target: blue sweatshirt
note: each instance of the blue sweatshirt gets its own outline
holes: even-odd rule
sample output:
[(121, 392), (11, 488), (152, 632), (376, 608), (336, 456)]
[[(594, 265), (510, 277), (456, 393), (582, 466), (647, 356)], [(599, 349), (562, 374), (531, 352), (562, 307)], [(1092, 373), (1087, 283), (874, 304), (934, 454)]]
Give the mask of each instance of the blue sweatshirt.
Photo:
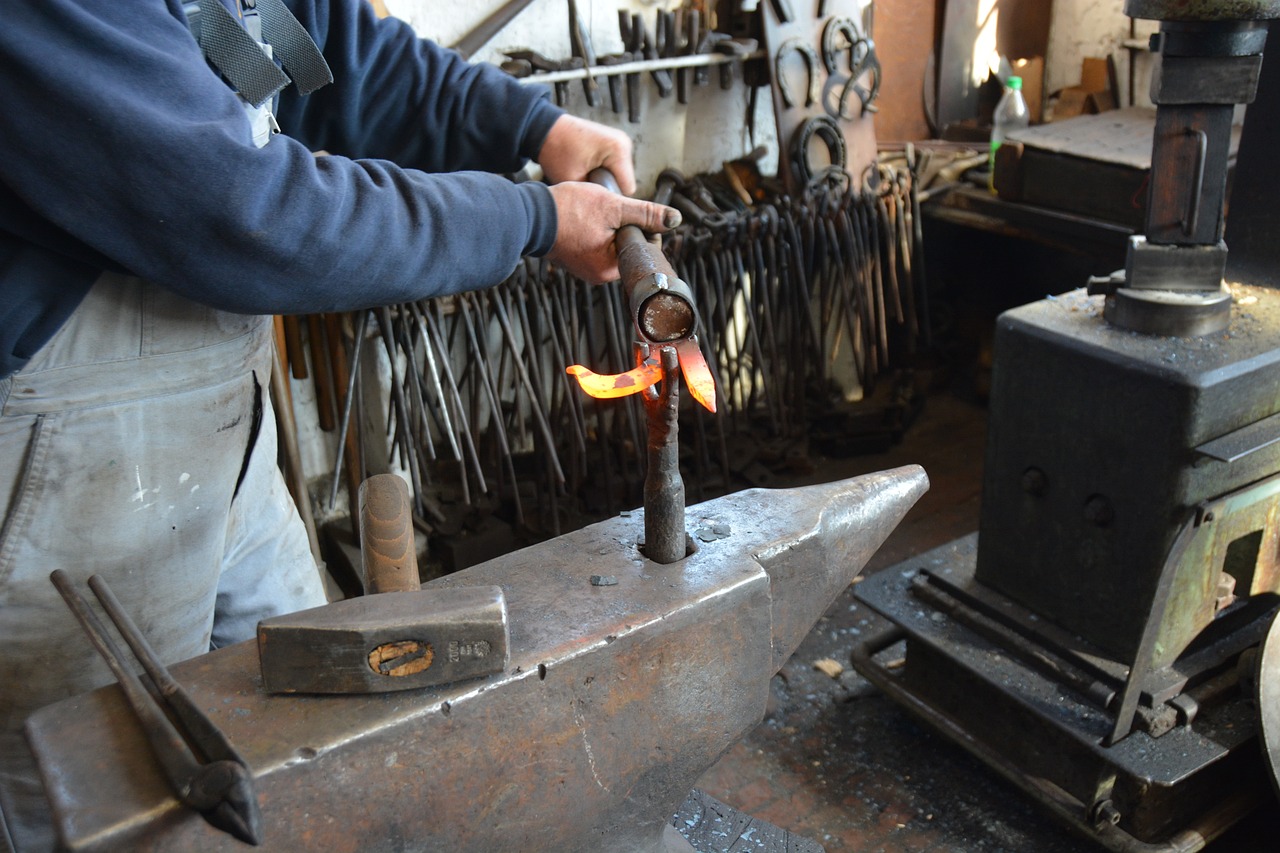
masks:
[(539, 92), (418, 38), (401, 21), (378, 19), (364, 0), (285, 0), (324, 53), (336, 82), (304, 97), (291, 85), (280, 94), (276, 113), (284, 132), (257, 149), (241, 101), (205, 60), (187, 26), (180, 0), (24, 0), (5, 4), (0, 30), (0, 379), (20, 368), (61, 325), (103, 269), (131, 272), (211, 307), (242, 313), (297, 313), (359, 309), (488, 286), (505, 278), (523, 254), (544, 254), (553, 244), (557, 220), (549, 191), (539, 183), (516, 184), (492, 172), (514, 172), (537, 153), (559, 111)]

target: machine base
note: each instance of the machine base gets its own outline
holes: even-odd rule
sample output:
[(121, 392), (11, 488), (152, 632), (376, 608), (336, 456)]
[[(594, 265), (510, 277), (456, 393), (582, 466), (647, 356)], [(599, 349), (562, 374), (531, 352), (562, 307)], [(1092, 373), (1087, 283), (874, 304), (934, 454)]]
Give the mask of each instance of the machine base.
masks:
[(1104, 313), (1106, 319), (1118, 327), (1146, 334), (1181, 337), (1196, 337), (1223, 332), (1229, 325), (1231, 317), (1232, 295), (1224, 286), (1215, 292), (1186, 292), (1128, 288), (1121, 288), (1106, 299)]
[[(1052, 641), (1039, 645), (1031, 626), (1038, 620), (1011, 601), (979, 589), (973, 578), (978, 538), (975, 533), (872, 576), (856, 588), (856, 597), (895, 624), (854, 649), (852, 665), (887, 694), (1028, 793), (1081, 834), (1115, 851), (1163, 851), (1185, 853), (1201, 849), (1269, 796), (1257, 741), (1256, 711), (1239, 691), (1157, 737), (1138, 730), (1109, 748), (1102, 745), (1111, 721), (1098, 686), (1079, 678), (1053, 629), (1044, 626)], [(1079, 658), (1100, 661), (1094, 650), (1075, 646)]]

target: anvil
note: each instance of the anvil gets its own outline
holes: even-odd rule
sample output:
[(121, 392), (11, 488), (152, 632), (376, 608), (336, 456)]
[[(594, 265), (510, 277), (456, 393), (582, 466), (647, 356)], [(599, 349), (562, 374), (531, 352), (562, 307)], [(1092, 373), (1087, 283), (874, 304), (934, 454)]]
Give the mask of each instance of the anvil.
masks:
[[(638, 546), (644, 527), (639, 513), (625, 514), (431, 582), (426, 589), (497, 584), (507, 597), (510, 622), (510, 663), (504, 672), (479, 679), (397, 693), (338, 696), (273, 696), (262, 691), (254, 643), (238, 644), (171, 667), (171, 673), (230, 738), (253, 771), (262, 811), (263, 849), (349, 851), (452, 850), (663, 851), (684, 843), (669, 833), (669, 820), (701, 774), (764, 717), (771, 678), (929, 485), (922, 468), (911, 466), (828, 484), (783, 490), (748, 490), (690, 507), (687, 516), (697, 551), (667, 566), (645, 560)], [(27, 727), (63, 844), (73, 850), (231, 850), (242, 845), (178, 804), (155, 766), (137, 723), (114, 685), (55, 704), (34, 714)], [(616, 585), (592, 585), (592, 575), (616, 577)]]

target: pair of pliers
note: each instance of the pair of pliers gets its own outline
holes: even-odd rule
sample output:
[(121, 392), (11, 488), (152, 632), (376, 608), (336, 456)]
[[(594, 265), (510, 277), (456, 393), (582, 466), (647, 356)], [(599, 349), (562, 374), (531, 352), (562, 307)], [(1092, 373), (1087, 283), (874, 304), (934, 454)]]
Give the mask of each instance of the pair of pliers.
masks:
[[(63, 570), (55, 570), (50, 578), (81, 626), (118, 681), (131, 708), (140, 721), (160, 767), (181, 802), (200, 812), (210, 824), (249, 844), (261, 844), (262, 820), (251, 771), (229, 741), (170, 675), (101, 576), (89, 577), (88, 585), (145, 670), (159, 698), (147, 690), (138, 676), (124, 665), (121, 651)], [(166, 708), (185, 732), (185, 738), (165, 712)]]

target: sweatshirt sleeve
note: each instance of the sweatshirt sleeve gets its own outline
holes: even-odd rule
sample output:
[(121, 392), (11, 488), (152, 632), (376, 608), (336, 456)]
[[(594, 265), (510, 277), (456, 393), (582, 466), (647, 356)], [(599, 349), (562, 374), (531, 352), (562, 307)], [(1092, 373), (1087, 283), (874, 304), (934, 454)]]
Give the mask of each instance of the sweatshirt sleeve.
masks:
[(310, 147), (357, 158), (378, 157), (431, 172), (474, 170), (512, 172), (536, 156), (551, 125), (562, 112), (550, 103), (543, 88), (523, 85), (489, 64), (469, 64), (453, 52), (416, 37), (408, 25), (394, 18), (378, 19), (367, 0), (289, 0), (294, 11), (323, 52), (333, 72), (334, 82), (307, 96), (299, 96), (292, 86), (282, 92), (278, 111), (283, 127)]
[[(291, 313), (355, 309), (488, 286), (506, 277), (522, 255), (545, 252), (555, 237), (555, 208), (544, 185), (515, 183), (476, 168), (510, 168), (539, 144), (553, 117), (537, 100), (462, 67), (443, 52), (416, 43), (399, 24), (383, 32), (354, 0), (299, 9), (339, 73), (367, 75), (356, 88), (333, 92), (329, 102), (296, 107), (301, 140), (282, 134), (256, 149), (241, 102), (208, 66), (182, 18), (179, 0), (134, 0), (124, 3), (89, 0), (43, 0), (12, 5), (0, 30), (0, 109), (7, 127), (0, 135), (0, 205), (40, 218), (117, 265), (204, 304), (227, 310), (257, 313)], [(354, 156), (313, 156), (311, 146), (320, 141)], [(374, 154), (431, 169), (464, 169), (447, 175), (404, 167)], [(493, 122), (503, 97), (511, 108), (501, 122)], [(321, 29), (315, 21), (333, 11), (333, 25)]]

